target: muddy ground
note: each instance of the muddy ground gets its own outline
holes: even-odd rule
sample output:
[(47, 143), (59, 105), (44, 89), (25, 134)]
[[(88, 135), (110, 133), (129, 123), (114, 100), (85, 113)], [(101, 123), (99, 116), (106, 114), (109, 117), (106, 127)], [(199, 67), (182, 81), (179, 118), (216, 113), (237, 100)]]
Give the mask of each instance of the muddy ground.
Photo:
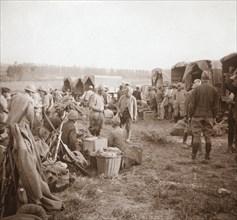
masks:
[[(235, 154), (224, 154), (227, 143), (227, 136), (213, 138), (213, 148), (211, 154), (211, 159), (208, 163), (204, 159), (204, 153), (198, 155), (197, 164), (191, 163), (191, 149), (182, 144), (182, 137), (174, 137), (170, 136), (170, 130), (173, 124), (167, 121), (143, 121), (141, 120), (133, 125), (132, 144), (143, 148), (143, 161), (142, 165), (132, 167), (120, 173), (118, 177), (114, 179), (106, 179), (102, 176), (95, 176), (91, 178), (83, 177), (77, 177), (76, 181), (68, 188), (63, 192), (54, 194), (65, 202), (66, 208), (55, 216), (55, 220), (72, 220), (76, 219), (85, 220), (111, 220), (115, 219), (144, 220), (186, 220), (214, 219), (221, 220), (231, 220), (237, 219), (237, 165), (235, 159)], [(111, 125), (106, 124), (102, 132), (102, 136), (106, 136), (111, 128)], [(217, 191), (222, 188), (228, 191)], [(205, 151), (203, 143), (203, 152)], [(189, 136), (188, 142), (191, 141)]]

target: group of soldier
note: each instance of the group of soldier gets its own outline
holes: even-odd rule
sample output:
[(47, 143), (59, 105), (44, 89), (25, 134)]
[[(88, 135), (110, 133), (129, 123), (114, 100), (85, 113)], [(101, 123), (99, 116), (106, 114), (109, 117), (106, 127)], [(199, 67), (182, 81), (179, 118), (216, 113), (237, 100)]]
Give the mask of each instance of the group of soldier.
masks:
[[(19, 92), (9, 95), (11, 91), (6, 88), (1, 88), (1, 96), (0, 121), (9, 125), (16, 123), (26, 126), (31, 130), (33, 134), (47, 143), (49, 143), (52, 133), (58, 131), (61, 133), (60, 139), (73, 151), (78, 150), (82, 150), (83, 140), (84, 134), (88, 135), (99, 136), (103, 127), (106, 110), (116, 108), (116, 116), (113, 112), (111, 117), (115, 116), (111, 122), (115, 131), (111, 132), (108, 137), (110, 146), (116, 146), (122, 149), (124, 148), (122, 142), (131, 142), (131, 130), (132, 122), (136, 120), (137, 114), (137, 105), (136, 100), (132, 95), (132, 89), (128, 85), (123, 90), (123, 94), (119, 100), (115, 102), (108, 94), (108, 90), (105, 86), (100, 85), (94, 89), (91, 85), (88, 90), (83, 94), (79, 102), (75, 101), (70, 91), (66, 91), (62, 92), (58, 90), (51, 90), (41, 85), (37, 90), (35, 86), (32, 84), (25, 87), (24, 92)], [(78, 130), (76, 124), (81, 118), (89, 119), (89, 128), (82, 134)], [(125, 131), (119, 127), (121, 126), (125, 127)]]
[[(32, 130), (33, 134), (40, 136), (43, 140), (47, 141), (53, 131), (59, 129), (63, 133), (61, 137), (64, 143), (68, 145), (71, 150), (76, 150), (81, 149), (82, 145), (78, 132), (75, 126), (76, 121), (82, 116), (81, 107), (86, 110), (87, 117), (89, 120), (89, 126), (88, 130), (92, 136), (99, 136), (103, 127), (106, 109), (110, 109), (113, 112), (112, 117), (112, 125), (114, 129), (109, 136), (109, 145), (115, 145), (122, 149), (124, 147), (120, 141), (130, 143), (131, 140), (132, 123), (136, 121), (139, 114), (139, 107), (141, 103), (145, 103), (147, 107), (153, 111), (157, 119), (161, 120), (165, 118), (170, 120), (173, 118), (176, 123), (179, 119), (183, 119), (187, 125), (184, 134), (184, 144), (189, 133), (192, 135), (192, 160), (196, 159), (197, 152), (201, 144), (201, 136), (203, 135), (205, 139), (205, 159), (209, 160), (212, 146), (211, 139), (213, 132), (213, 124), (218, 112), (218, 104), (219, 96), (216, 88), (209, 83), (210, 72), (204, 71), (200, 79), (194, 80), (193, 85), (190, 91), (185, 90), (181, 81), (175, 86), (171, 84), (167, 87), (161, 86), (148, 88), (148, 92), (143, 96), (139, 87), (134, 90), (127, 84), (121, 85), (117, 93), (117, 98), (111, 98), (108, 93), (108, 88), (100, 84), (96, 89), (92, 86), (81, 96), (79, 102), (75, 101), (69, 91), (62, 92), (58, 90), (50, 90), (41, 85), (37, 90), (34, 85), (25, 86), (24, 93), (20, 92), (11, 96), (9, 88), (1, 88), (0, 117), (0, 121), (11, 125), (15, 123), (24, 123)], [(229, 103), (229, 114), (228, 145), (227, 152), (232, 152), (236, 151), (237, 145), (237, 112), (236, 105), (237, 97), (236, 93), (237, 87), (237, 76), (236, 71), (231, 73), (227, 74), (226, 87), (233, 95), (232, 99)]]
[[(182, 118), (186, 125), (184, 131), (183, 142), (185, 145), (188, 135), (192, 135), (192, 159), (195, 160), (197, 155), (198, 150), (201, 150), (201, 136), (203, 135), (205, 139), (205, 151), (206, 149), (205, 159), (209, 160), (212, 146), (211, 137), (213, 134), (213, 127), (216, 122), (218, 111), (220, 97), (215, 87), (210, 83), (211, 79), (211, 75), (209, 71), (203, 71), (200, 79), (195, 79), (191, 88), (187, 91), (183, 88), (183, 84), (180, 82), (177, 84), (170, 84), (166, 87), (162, 85), (155, 87), (149, 87), (147, 93), (143, 96), (138, 86), (133, 93), (137, 100), (138, 106), (142, 103), (146, 103), (143, 108), (152, 110), (156, 119), (161, 120), (165, 118), (169, 120), (174, 119), (175, 123)], [(226, 76), (225, 85), (228, 90), (228, 99), (227, 103), (228, 117), (228, 146), (225, 153), (237, 152), (237, 103), (237, 72), (236, 68), (230, 67), (229, 73)]]

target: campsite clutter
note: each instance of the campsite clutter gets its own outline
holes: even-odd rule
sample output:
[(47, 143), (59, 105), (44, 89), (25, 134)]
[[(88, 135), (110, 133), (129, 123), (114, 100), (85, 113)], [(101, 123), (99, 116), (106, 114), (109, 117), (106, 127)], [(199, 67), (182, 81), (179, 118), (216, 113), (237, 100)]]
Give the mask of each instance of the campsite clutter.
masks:
[[(173, 66), (171, 70), (171, 83), (167, 82), (163, 75), (162, 69), (158, 68), (152, 70), (151, 85), (145, 86), (137, 86), (133, 89), (128, 83), (122, 83), (122, 77), (91, 76), (73, 81), (69, 78), (64, 79), (62, 90), (41, 86), (37, 88), (33, 85), (26, 86), (24, 91), (15, 93), (9, 98), (10, 89), (1, 87), (0, 138), (1, 203), (0, 210), (2, 219), (46, 219), (53, 218), (54, 214), (64, 209), (65, 204), (51, 193), (63, 191), (80, 176), (116, 179), (121, 171), (126, 173), (126, 169), (134, 165), (141, 165), (143, 149), (131, 143), (132, 129), (132, 124), (139, 120), (150, 120), (175, 122), (171, 130), (170, 135), (183, 137), (185, 146), (188, 134), (192, 137), (191, 149), (198, 150), (199, 146), (196, 140), (203, 135), (209, 140), (211, 135), (221, 136), (228, 132), (228, 144), (227, 153), (236, 152), (237, 148), (237, 108), (236, 99), (237, 81), (237, 53), (223, 57), (220, 61), (202, 60), (189, 63), (181, 62)], [(195, 99), (204, 83), (208, 83), (209, 88), (216, 92), (218, 99), (216, 105), (219, 110), (213, 125), (210, 121), (208, 136), (203, 128), (198, 129), (194, 122), (196, 107), (200, 109)], [(108, 137), (101, 136), (104, 122), (111, 125)], [(210, 159), (209, 141), (206, 146), (206, 160)], [(228, 193), (223, 189), (219, 189), (219, 194)], [(196, 156), (192, 156), (192, 160), (196, 160)]]

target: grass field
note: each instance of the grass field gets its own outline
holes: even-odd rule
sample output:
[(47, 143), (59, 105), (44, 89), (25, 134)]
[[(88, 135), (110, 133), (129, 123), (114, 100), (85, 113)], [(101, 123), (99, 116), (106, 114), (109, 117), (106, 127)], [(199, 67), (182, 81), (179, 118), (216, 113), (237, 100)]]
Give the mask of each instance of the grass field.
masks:
[[(76, 219), (85, 220), (99, 219), (104, 220), (120, 220), (124, 219), (135, 220), (193, 220), (233, 220), (237, 218), (237, 165), (234, 159), (235, 154), (224, 154), (227, 142), (227, 136), (213, 138), (213, 148), (211, 154), (212, 158), (210, 162), (203, 161), (204, 153), (198, 156), (197, 164), (193, 164), (190, 160), (191, 152), (191, 148), (185, 148), (182, 144), (182, 137), (171, 137), (169, 133), (172, 124), (166, 121), (161, 122), (155, 121), (138, 121), (133, 127), (132, 141), (134, 145), (137, 145), (143, 148), (143, 161), (142, 165), (132, 167), (124, 171), (115, 179), (106, 179), (100, 176), (95, 176), (91, 178), (81, 177), (77, 177), (76, 181), (66, 190), (55, 194), (65, 202), (66, 208), (55, 216), (55, 220), (72, 220)], [(111, 128), (110, 125), (105, 125), (102, 135), (106, 136)], [(228, 192), (217, 192), (221, 188), (228, 190)]]

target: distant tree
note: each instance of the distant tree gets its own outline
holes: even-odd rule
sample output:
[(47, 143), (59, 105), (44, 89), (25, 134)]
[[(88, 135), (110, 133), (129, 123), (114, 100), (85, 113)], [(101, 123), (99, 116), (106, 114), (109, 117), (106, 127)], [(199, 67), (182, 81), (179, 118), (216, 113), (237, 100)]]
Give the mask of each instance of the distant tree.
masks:
[(10, 80), (21, 80), (22, 77), (24, 73), (23, 70), (23, 66), (21, 65), (13, 64), (15, 65), (11, 65), (7, 68), (6, 73), (7, 71), (7, 76), (8, 76)]

